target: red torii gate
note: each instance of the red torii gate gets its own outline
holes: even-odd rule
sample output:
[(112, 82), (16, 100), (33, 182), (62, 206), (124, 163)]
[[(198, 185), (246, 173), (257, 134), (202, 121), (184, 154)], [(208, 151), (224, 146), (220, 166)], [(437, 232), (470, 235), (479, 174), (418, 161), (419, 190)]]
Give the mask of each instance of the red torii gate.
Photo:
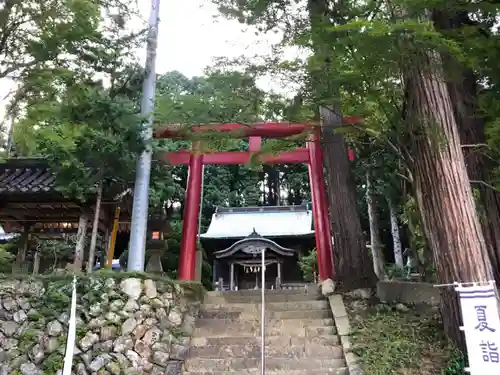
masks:
[[(155, 129), (154, 138), (159, 139), (165, 138), (184, 139), (190, 134), (215, 132), (220, 133), (229, 133), (229, 137), (236, 138), (249, 138), (249, 151), (229, 152), (211, 152), (203, 154), (199, 152), (199, 142), (193, 142), (192, 151), (184, 150), (176, 152), (164, 152), (159, 155), (160, 159), (172, 165), (189, 165), (189, 169), (182, 232), (180, 261), (178, 274), (179, 280), (194, 280), (199, 209), (201, 198), (202, 176), (202, 166), (208, 164), (231, 165), (246, 164), (250, 162), (253, 155), (261, 150), (262, 138), (283, 138), (303, 133), (308, 135), (309, 141), (306, 148), (296, 148), (295, 150), (282, 152), (276, 155), (256, 155), (259, 161), (266, 164), (285, 164), (304, 163), (308, 164), (318, 262), (319, 279), (333, 278), (333, 249), (323, 168), (323, 154), (320, 144), (320, 126), (304, 123), (289, 123), (269, 122), (248, 125), (238, 124), (200, 125), (186, 128), (176, 125), (161, 126)], [(361, 118), (355, 117), (345, 117), (343, 123), (348, 125), (359, 123)], [(349, 159), (353, 160), (353, 152), (349, 149)]]

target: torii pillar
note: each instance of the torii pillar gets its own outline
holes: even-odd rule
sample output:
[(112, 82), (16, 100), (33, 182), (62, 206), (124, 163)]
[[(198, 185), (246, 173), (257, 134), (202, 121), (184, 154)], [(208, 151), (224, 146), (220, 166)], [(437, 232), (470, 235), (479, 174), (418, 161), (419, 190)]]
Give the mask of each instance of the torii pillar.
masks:
[(320, 280), (325, 280), (333, 277), (333, 248), (331, 230), (329, 215), (324, 172), (323, 167), (323, 151), (320, 144), (320, 133), (318, 131), (311, 133), (307, 146), (309, 153), (309, 161), (308, 166), (313, 213), (314, 224), (317, 253), (318, 275)]
[(193, 143), (192, 151), (189, 162), (189, 168), (186, 192), (186, 197), (184, 211), (181, 242), (180, 245), (181, 250), (180, 255), (179, 270), (178, 279), (183, 280), (195, 280), (195, 267), (196, 263), (198, 219), (201, 198), (203, 166), (203, 156), (199, 151), (197, 143)]

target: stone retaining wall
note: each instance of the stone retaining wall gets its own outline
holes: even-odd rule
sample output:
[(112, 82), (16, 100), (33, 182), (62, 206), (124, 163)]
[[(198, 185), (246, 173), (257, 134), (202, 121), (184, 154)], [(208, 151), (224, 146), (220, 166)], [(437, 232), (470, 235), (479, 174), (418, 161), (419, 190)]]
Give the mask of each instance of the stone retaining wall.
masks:
[[(197, 284), (179, 284), (166, 279), (118, 273), (111, 274), (78, 278), (77, 291), (77, 320), (75, 353), (72, 372), (77, 375), (98, 374), (102, 375), (167, 374), (180, 374), (182, 364), (189, 350), (190, 339), (198, 312), (202, 288)], [(72, 278), (68, 276), (57, 278), (41, 278), (28, 280), (0, 279), (0, 375), (49, 375), (61, 373), (65, 349), (72, 288)]]
[(434, 287), (431, 283), (427, 283), (400, 281), (380, 281), (377, 285), (377, 296), (381, 301), (393, 303), (394, 302), (399, 302), (407, 304), (420, 304), (439, 305), (440, 299), (439, 289)]

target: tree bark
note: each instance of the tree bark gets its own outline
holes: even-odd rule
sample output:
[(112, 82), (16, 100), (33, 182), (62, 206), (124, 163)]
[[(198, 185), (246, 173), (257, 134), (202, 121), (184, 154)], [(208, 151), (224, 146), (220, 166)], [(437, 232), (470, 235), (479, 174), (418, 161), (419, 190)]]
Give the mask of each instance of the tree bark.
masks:
[[(446, 65), (452, 73), (445, 77), (458, 127), (462, 145), (482, 145), (486, 144), (485, 135), (485, 121), (478, 115), (477, 100), (477, 81), (472, 69), (464, 67), (454, 56), (442, 56)], [(478, 207), (483, 213), (480, 217), (484, 236), (496, 282), (500, 286), (500, 194), (494, 190), (484, 185), (476, 185), (479, 192), (479, 199), (482, 207)], [(464, 158), (470, 181), (482, 181), (491, 185), (493, 165), (492, 161), (480, 147), (463, 147)], [(450, 14), (447, 12), (433, 11), (433, 20), (437, 28), (445, 32), (472, 24), (467, 12), (458, 12)]]
[(307, 7), (311, 29), (312, 44), (316, 58), (324, 60), (324, 66), (319, 70), (311, 70), (310, 74), (313, 81), (314, 94), (318, 103), (327, 103), (331, 110), (320, 104), (320, 119), (322, 128), (324, 156), (324, 161), (326, 172), (329, 206), (334, 246), (334, 254), (335, 280), (339, 288), (348, 289), (373, 286), (376, 280), (371, 261), (366, 246), (357, 205), (355, 184), (348, 158), (347, 146), (343, 135), (335, 132), (336, 128), (342, 126), (343, 119), (340, 107), (340, 87), (331, 80), (325, 79), (324, 70), (332, 71), (335, 67), (331, 62), (332, 51), (330, 43), (325, 39), (324, 30), (336, 21), (343, 22), (341, 4), (334, 15), (330, 10), (327, 0), (308, 0)]
[(384, 259), (381, 247), (382, 242), (380, 236), (379, 220), (377, 210), (371, 178), (369, 171), (366, 174), (366, 199), (367, 203), (370, 232), (370, 245), (374, 271), (379, 280), (385, 280)]
[(404, 268), (404, 264), (402, 252), (402, 245), (400, 236), (398, 219), (396, 209), (392, 200), (389, 196), (387, 200), (389, 211), (391, 227), (391, 233), (393, 241), (393, 250), (396, 267), (397, 266), (402, 269)]
[(88, 211), (85, 209), (83, 209), (80, 215), (77, 234), (76, 241), (75, 251), (74, 255), (73, 270), (76, 272), (81, 272), (82, 268), (85, 248), (86, 237), (88, 222)]
[(361, 225), (360, 215), (358, 211), (354, 179), (349, 163), (346, 144), (343, 135), (334, 132), (335, 128), (342, 124), (340, 111), (336, 113), (322, 106), (320, 110), (321, 122), (323, 128), (324, 152), (329, 205), (334, 245), (334, 256), (335, 280), (342, 289), (352, 289), (364, 287), (371, 287), (375, 282), (375, 275), (372, 263), (368, 253)]
[[(459, 135), (448, 90), (444, 82), (441, 57), (437, 53), (429, 52), (419, 54), (404, 70), (406, 102), (406, 118), (410, 125), (410, 133), (413, 139), (414, 177), (418, 205), (421, 212), (425, 232), (432, 250), (436, 267), (438, 283), (443, 284), (492, 280), (493, 274), (480, 224), (476, 212), (471, 189), (461, 148)], [(466, 348), (459, 328), (461, 319), (457, 296), (452, 287), (442, 287), (441, 291), (442, 301), (442, 312), (445, 331), (449, 338), (461, 348)]]
[(93, 271), (95, 260), (95, 256), (97, 240), (99, 223), (101, 207), (102, 196), (103, 190), (103, 176), (101, 171), (96, 199), (94, 217), (91, 236), (88, 259), (87, 268), (87, 273), (91, 273)]

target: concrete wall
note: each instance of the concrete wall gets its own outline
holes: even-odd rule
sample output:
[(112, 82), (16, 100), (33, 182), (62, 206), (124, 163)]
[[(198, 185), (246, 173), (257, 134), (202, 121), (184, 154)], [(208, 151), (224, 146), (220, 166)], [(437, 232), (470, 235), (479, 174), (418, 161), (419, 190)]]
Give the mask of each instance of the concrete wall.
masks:
[[(112, 274), (96, 274), (92, 276), (79, 276), (77, 287), (77, 317), (76, 340), (72, 372), (77, 375), (164, 374), (180, 374), (183, 362), (190, 348), (190, 338), (198, 312), (201, 289), (198, 284), (179, 284), (166, 279), (120, 273)], [(72, 287), (72, 276), (48, 277), (32, 279), (0, 279), (0, 375), (55, 375), (61, 373), (66, 344)]]
[(428, 283), (397, 281), (382, 281), (377, 284), (377, 296), (384, 302), (397, 302), (413, 304), (421, 304), (423, 303), (433, 305), (438, 305), (440, 301), (439, 289)]

